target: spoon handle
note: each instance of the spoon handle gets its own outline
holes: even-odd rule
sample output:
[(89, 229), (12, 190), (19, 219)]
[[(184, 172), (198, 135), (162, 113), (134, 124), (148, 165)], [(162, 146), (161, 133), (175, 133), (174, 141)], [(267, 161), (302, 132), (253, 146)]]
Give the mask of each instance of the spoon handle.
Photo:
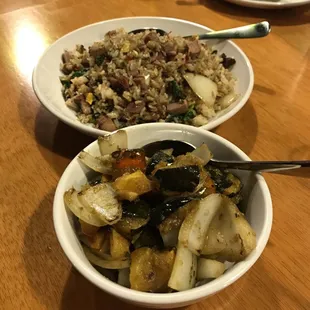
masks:
[[(225, 30), (215, 31), (199, 35), (198, 36), (198, 40), (215, 39), (232, 39), (253, 38), (257, 38), (267, 36), (271, 30), (271, 28), (269, 22), (265, 21), (259, 23)], [(187, 36), (183, 38), (188, 38), (192, 36)]]
[(310, 178), (310, 160), (298, 161), (241, 161), (243, 162), (237, 161), (229, 161), (211, 160), (210, 164), (219, 168), (227, 169), (231, 169), (246, 170), (258, 172), (266, 172), (282, 174), (307, 177)]

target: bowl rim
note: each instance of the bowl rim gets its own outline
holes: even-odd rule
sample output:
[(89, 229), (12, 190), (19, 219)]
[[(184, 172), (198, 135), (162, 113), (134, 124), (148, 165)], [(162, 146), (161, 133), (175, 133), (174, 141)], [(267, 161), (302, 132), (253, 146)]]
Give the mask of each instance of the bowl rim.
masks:
[[(50, 104), (43, 91), (39, 88), (38, 83), (39, 78), (38, 73), (38, 69), (43, 59), (50, 50), (61, 41), (64, 40), (71, 35), (83, 29), (90, 28), (96, 25), (103, 24), (131, 19), (133, 20), (150, 19), (164, 20), (187, 24), (202, 28), (208, 31), (212, 31), (212, 29), (201, 24), (186, 20), (168, 17), (146, 16), (140, 16), (136, 17), (125, 17), (106, 20), (86, 25), (76, 29), (60, 37), (48, 47), (40, 57), (32, 73), (32, 86), (35, 94), (43, 106), (62, 121), (68, 125), (78, 130), (93, 136), (100, 136), (112, 133), (110, 132), (91, 127), (85, 124), (80, 123), (77, 119), (72, 119), (65, 115), (51, 104)], [(236, 49), (236, 51), (241, 55), (245, 62), (249, 75), (249, 83), (245, 92), (238, 104), (226, 113), (213, 120), (212, 119), (205, 125), (198, 127), (203, 129), (210, 130), (225, 122), (241, 110), (248, 100), (253, 90), (254, 84), (254, 71), (249, 59), (240, 47), (235, 43), (230, 40), (226, 40)], [(139, 126), (137, 125), (127, 126), (130, 127)]]
[(250, 7), (262, 9), (282, 9), (296, 7), (302, 6), (310, 3), (310, 0), (301, 0), (298, 2), (281, 2), (283, 1), (276, 3), (268, 2), (267, 0), (256, 2), (258, 1), (248, 0), (226, 0), (226, 1), (242, 6), (246, 7)]
[[(216, 293), (233, 283), (249, 270), (261, 255), (266, 245), (270, 235), (272, 224), (273, 213), (271, 196), (267, 184), (262, 175), (256, 174), (257, 180), (262, 189), (264, 202), (263, 206), (266, 215), (263, 220), (262, 235), (255, 250), (243, 261), (236, 264), (229, 272), (207, 284), (187, 291), (173, 293), (173, 295), (169, 294), (148, 293), (133, 290), (122, 286), (107, 279), (94, 269), (89, 268), (76, 254), (70, 243), (62, 223), (61, 213), (64, 206), (63, 199), (63, 194), (66, 189), (66, 183), (73, 168), (77, 161), (78, 154), (69, 164), (62, 175), (57, 186), (54, 198), (53, 207), (53, 218), (55, 231), (59, 242), (64, 252), (70, 261), (81, 274), (95, 285), (104, 291), (119, 298), (132, 302), (143, 304), (162, 305), (177, 304), (195, 301)], [(149, 124), (141, 124), (134, 127), (128, 127), (125, 131), (130, 135), (131, 131), (138, 131), (143, 132), (145, 127), (154, 127), (153, 130), (159, 129), (164, 130), (179, 130), (196, 134), (212, 137), (234, 151), (245, 160), (251, 160), (248, 156), (236, 146), (227, 140), (211, 132), (187, 125), (159, 123), (153, 123)], [(95, 140), (84, 149), (89, 150), (93, 148), (97, 141)]]

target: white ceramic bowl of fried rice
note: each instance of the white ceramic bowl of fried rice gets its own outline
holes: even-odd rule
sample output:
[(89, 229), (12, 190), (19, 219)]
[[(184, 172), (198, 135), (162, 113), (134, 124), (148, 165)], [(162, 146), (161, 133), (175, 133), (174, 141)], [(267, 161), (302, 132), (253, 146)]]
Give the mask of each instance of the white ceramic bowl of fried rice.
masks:
[[(188, 305), (199, 301), (220, 291), (235, 282), (253, 266), (262, 253), (269, 238), (272, 225), (272, 202), (268, 187), (262, 175), (258, 174), (253, 174), (247, 171), (235, 173), (241, 180), (243, 184), (242, 194), (244, 198), (245, 216), (256, 233), (256, 248), (243, 260), (233, 265), (220, 277), (204, 285), (185, 291), (174, 293), (147, 293), (130, 289), (117, 284), (106, 278), (95, 269), (85, 256), (73, 224), (73, 214), (65, 207), (63, 195), (71, 187), (78, 189), (86, 182), (92, 171), (80, 162), (77, 155), (68, 166), (61, 177), (55, 193), (53, 209), (53, 217), (56, 234), (62, 248), (69, 259), (81, 274), (102, 290), (122, 300), (142, 307), (159, 308), (174, 308)], [(211, 132), (190, 126), (178, 124), (159, 124), (154, 123), (133, 126), (126, 129), (128, 140), (128, 149), (139, 148), (151, 142), (163, 140), (177, 140), (187, 142), (197, 147), (205, 142), (212, 151), (215, 158), (225, 160), (249, 160), (248, 156), (237, 147), (223, 138)], [(99, 154), (99, 148), (97, 140), (84, 149), (92, 155)]]
[[(200, 34), (212, 30), (202, 25), (188, 21), (170, 18), (160, 17), (129, 17), (124, 18), (109, 20), (86, 26), (76, 30), (64, 36), (56, 41), (48, 48), (40, 59), (33, 73), (33, 87), (36, 94), (43, 105), (52, 113), (65, 123), (80, 131), (90, 135), (97, 136), (106, 134), (108, 131), (97, 128), (92, 124), (86, 124), (81, 122), (77, 116), (77, 113), (66, 105), (62, 90), (62, 86), (59, 77), (64, 75), (60, 69), (60, 65), (62, 61), (62, 56), (65, 50), (71, 51), (74, 50), (77, 44), (83, 45), (86, 49), (95, 42), (102, 40), (107, 32), (117, 29), (123, 28), (128, 31), (145, 27), (154, 27), (162, 29), (174, 36), (184, 36), (192, 34)], [(254, 82), (254, 76), (252, 67), (247, 57), (241, 49), (234, 43), (230, 41), (223, 41), (213, 40), (207, 42), (208, 47), (215, 49), (220, 56), (223, 53), (235, 59), (236, 63), (231, 70), (231, 75), (235, 78), (234, 91), (237, 96), (235, 101), (226, 108), (222, 107), (215, 115), (209, 116), (208, 122), (199, 127), (210, 130), (221, 124), (230, 118), (240, 110), (247, 101), (252, 91)], [(117, 118), (112, 121), (119, 126), (124, 127), (124, 123), (120, 123)], [(125, 127), (131, 126), (130, 121)], [(163, 121), (159, 116), (157, 121)], [(197, 121), (196, 126), (201, 125)], [(201, 114), (198, 111), (196, 115)], [(136, 124), (133, 120), (132, 124)]]

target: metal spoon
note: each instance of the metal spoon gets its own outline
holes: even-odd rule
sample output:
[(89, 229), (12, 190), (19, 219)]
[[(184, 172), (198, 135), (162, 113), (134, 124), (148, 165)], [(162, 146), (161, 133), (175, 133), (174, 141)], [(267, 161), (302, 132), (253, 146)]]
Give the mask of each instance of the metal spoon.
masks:
[[(184, 38), (196, 37), (200, 40), (213, 39), (230, 39), (255, 38), (264, 37), (268, 35), (271, 30), (271, 27), (268, 21), (264, 21), (259, 23), (235, 28), (217, 31), (213, 31), (208, 33), (198, 35), (194, 35), (184, 36)], [(154, 30), (161, 35), (167, 34), (167, 32), (161, 29), (154, 27), (146, 27), (138, 29), (128, 32), (134, 34), (148, 30)]]
[[(299, 176), (303, 177), (310, 178), (310, 160), (296, 161), (231, 161), (211, 159), (209, 162), (212, 166), (223, 169), (230, 169), (245, 170), (257, 172), (265, 172)], [(177, 156), (183, 154), (193, 151), (195, 147), (189, 143), (181, 141), (173, 140), (164, 140), (147, 144), (142, 148), (146, 151), (146, 156), (151, 157), (155, 152), (160, 150), (172, 148), (174, 150), (173, 155)]]

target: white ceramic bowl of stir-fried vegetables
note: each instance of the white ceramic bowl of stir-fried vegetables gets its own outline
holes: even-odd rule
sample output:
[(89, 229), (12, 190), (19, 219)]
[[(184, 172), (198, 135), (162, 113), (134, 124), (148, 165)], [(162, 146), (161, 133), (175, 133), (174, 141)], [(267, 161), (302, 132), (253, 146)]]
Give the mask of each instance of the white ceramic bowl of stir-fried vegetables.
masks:
[[(223, 256), (213, 254), (205, 250), (206, 240), (200, 245), (194, 230), (189, 231), (184, 222), (190, 223), (187, 214), (179, 228), (177, 244), (166, 246), (167, 239), (162, 235), (165, 246), (163, 250), (141, 247), (137, 250), (131, 248), (131, 256), (122, 259), (104, 266), (113, 270), (95, 268), (96, 262), (93, 255), (81, 240), (76, 223), (78, 219), (74, 216), (81, 213), (75, 206), (66, 206), (64, 200), (64, 194), (73, 188), (76, 192), (85, 189), (84, 185), (95, 177), (94, 171), (84, 164), (85, 162), (93, 166), (99, 163), (91, 159), (85, 159), (84, 153), (84, 160), (78, 157), (74, 158), (63, 174), (57, 187), (54, 202), (54, 223), (57, 236), (65, 253), (74, 266), (89, 280), (103, 290), (125, 301), (142, 306), (156, 308), (172, 308), (191, 304), (216, 293), (236, 281), (251, 268), (264, 250), (270, 234), (272, 223), (272, 204), (269, 190), (263, 177), (259, 174), (251, 174), (247, 172), (233, 172), (243, 185), (241, 192), (243, 199), (238, 206), (241, 210), (245, 210), (245, 219), (230, 198), (226, 198), (224, 190), (221, 194), (205, 194), (199, 201), (194, 214), (196, 220), (201, 217), (205, 220), (197, 224), (204, 226), (206, 221), (210, 222), (207, 228), (209, 241), (212, 237), (210, 232), (216, 221), (220, 224), (221, 216), (216, 220), (215, 216), (211, 219), (207, 217), (204, 207), (208, 206), (208, 213), (220, 214), (216, 204), (220, 201), (221, 208), (228, 205), (233, 215), (244, 225), (236, 228), (243, 249), (235, 254), (233, 248)], [(153, 124), (135, 126), (126, 129), (126, 148), (131, 149), (137, 149), (149, 143), (162, 140), (176, 140), (185, 141), (197, 147), (206, 144), (213, 154), (214, 158), (230, 160), (250, 160), (243, 152), (230, 142), (210, 132), (189, 126), (176, 124)], [(146, 255), (151, 255), (153, 250), (156, 255), (165, 251), (169, 254), (171, 270), (165, 284), (166, 290), (160, 289), (156, 293), (144, 291), (144, 265), (153, 263), (146, 261)], [(95, 141), (83, 150), (94, 156), (100, 156), (100, 144)], [(79, 217), (87, 220), (100, 227), (100, 219), (93, 214)], [(116, 242), (108, 251), (112, 251), (102, 257), (111, 257), (120, 250)], [(120, 220), (112, 217), (109, 232), (120, 233), (114, 224)], [(121, 196), (120, 189), (114, 179), (110, 183), (113, 189)], [(133, 200), (137, 199), (127, 192), (122, 199)], [(153, 265), (151, 284), (156, 280), (156, 269)], [(138, 254), (132, 255), (132, 251), (136, 251), (145, 256), (137, 260)], [(187, 274), (187, 270), (192, 270), (194, 265), (194, 280), (192, 274)], [(105, 148), (108, 144), (103, 144), (104, 152), (111, 152)], [(130, 270), (130, 278), (126, 278), (125, 266), (128, 274)], [(123, 270), (113, 278), (118, 271), (114, 268), (119, 268)], [(119, 141), (114, 140), (114, 151)], [(224, 211), (224, 218), (229, 218), (228, 213)], [(228, 259), (230, 263), (224, 262), (223, 257)], [(136, 172), (131, 172), (123, 175), (130, 175)], [(130, 239), (131, 243), (135, 246), (134, 241)], [(239, 199), (233, 201), (238, 204)], [(99, 245), (103, 250), (103, 243)], [(192, 227), (196, 227), (196, 221)], [(122, 175), (117, 178), (122, 179)]]

